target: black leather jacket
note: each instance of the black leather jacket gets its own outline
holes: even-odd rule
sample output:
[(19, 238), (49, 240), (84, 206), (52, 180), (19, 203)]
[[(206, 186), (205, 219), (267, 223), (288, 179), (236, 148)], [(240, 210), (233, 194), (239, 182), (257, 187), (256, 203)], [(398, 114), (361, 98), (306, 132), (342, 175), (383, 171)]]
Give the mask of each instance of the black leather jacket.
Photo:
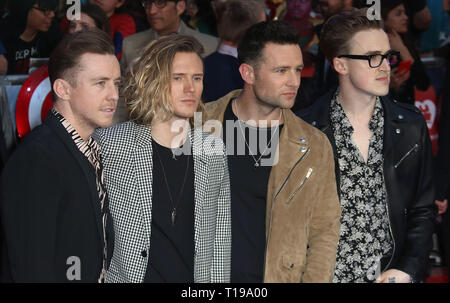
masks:
[[(421, 281), (427, 264), (429, 252), (432, 246), (432, 235), (436, 209), (434, 205), (433, 162), (431, 144), (426, 123), (420, 111), (414, 106), (397, 102), (388, 97), (382, 97), (381, 101), (383, 106), (385, 119), (384, 128), (383, 154), (384, 158), (384, 176), (387, 193), (387, 207), (389, 218), (391, 235), (394, 240), (393, 255), (382, 259), (382, 271), (393, 268), (408, 273), (414, 281)], [(339, 193), (339, 169), (336, 154), (336, 147), (330, 120), (330, 102), (336, 90), (332, 90), (315, 102), (312, 106), (297, 113), (298, 116), (322, 130), (329, 138), (335, 155), (336, 175)]]

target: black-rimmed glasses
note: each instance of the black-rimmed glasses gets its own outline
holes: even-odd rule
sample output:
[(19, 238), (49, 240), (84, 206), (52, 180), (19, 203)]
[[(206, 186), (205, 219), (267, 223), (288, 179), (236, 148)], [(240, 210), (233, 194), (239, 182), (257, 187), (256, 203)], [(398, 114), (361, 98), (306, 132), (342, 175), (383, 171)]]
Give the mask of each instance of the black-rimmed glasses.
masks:
[(384, 54), (361, 55), (341, 55), (337, 57), (340, 58), (346, 58), (362, 60), (367, 60), (371, 68), (375, 68), (379, 67), (382, 63), (384, 59), (386, 59), (389, 65), (395, 65), (399, 60), (400, 53), (396, 51), (389, 51), (388, 53)]
[(160, 9), (165, 7), (169, 1), (177, 2), (179, 1), (169, 0), (144, 0), (143, 2), (142, 0), (142, 5), (144, 8), (145, 9), (150, 9), (153, 3), (154, 3), (157, 8), (161, 8)]
[(55, 14), (56, 10), (51, 8), (46, 8), (36, 7), (32, 7), (32, 8), (40, 11), (44, 13), (44, 15), (48, 17), (49, 16), (53, 13)]

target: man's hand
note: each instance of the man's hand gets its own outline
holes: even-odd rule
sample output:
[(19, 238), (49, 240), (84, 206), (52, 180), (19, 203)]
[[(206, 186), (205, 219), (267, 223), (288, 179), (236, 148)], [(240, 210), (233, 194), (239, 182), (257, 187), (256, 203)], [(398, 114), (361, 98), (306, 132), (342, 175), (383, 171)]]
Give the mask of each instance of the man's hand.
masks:
[(376, 283), (411, 283), (411, 279), (410, 275), (402, 271), (394, 269), (390, 269), (385, 272), (382, 273), (380, 277), (376, 280)]
[(440, 215), (446, 212), (448, 204), (448, 200), (447, 199), (443, 200), (445, 201), (435, 200), (435, 203), (438, 207), (438, 215)]

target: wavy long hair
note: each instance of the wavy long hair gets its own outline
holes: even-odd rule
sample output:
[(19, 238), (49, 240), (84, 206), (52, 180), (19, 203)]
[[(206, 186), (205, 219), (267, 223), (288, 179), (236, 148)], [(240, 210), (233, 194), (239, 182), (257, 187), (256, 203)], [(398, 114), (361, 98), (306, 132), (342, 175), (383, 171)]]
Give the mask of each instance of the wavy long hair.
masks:
[[(196, 53), (200, 58), (203, 51), (202, 45), (193, 37), (176, 34), (163, 36), (150, 42), (143, 51), (138, 59), (134, 61), (126, 76), (125, 85), (123, 92), (123, 96), (127, 106), (131, 120), (138, 124), (145, 125), (150, 125), (157, 112), (163, 116), (159, 117), (164, 121), (170, 120), (174, 113), (174, 109), (172, 105), (171, 91), (172, 65), (175, 55), (180, 52), (191, 53)], [(196, 112), (204, 112), (204, 105), (200, 101)], [(190, 121), (192, 125), (194, 121)]]

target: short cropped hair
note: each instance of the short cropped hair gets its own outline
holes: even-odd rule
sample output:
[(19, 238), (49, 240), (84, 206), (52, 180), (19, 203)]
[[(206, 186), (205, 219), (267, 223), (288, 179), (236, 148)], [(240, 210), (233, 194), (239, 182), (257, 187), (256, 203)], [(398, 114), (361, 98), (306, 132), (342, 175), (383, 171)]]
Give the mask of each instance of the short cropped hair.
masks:
[(339, 13), (329, 18), (325, 23), (321, 31), (320, 38), (320, 48), (329, 62), (332, 62), (333, 58), (347, 54), (350, 50), (350, 41), (358, 32), (367, 30), (376, 29), (383, 30), (383, 25), (382, 21), (376, 20), (369, 20), (367, 17), (367, 8), (362, 9), (353, 9)]
[(265, 10), (265, 4), (260, 0), (230, 0), (222, 4), (222, 9), (221, 7), (217, 26), (218, 34), (221, 39), (238, 44), (249, 27), (261, 21), (261, 17)]
[(264, 21), (250, 27), (238, 45), (238, 59), (240, 64), (245, 63), (252, 65), (256, 68), (261, 58), (264, 47), (268, 43), (272, 43), (284, 45), (294, 44), (298, 44), (300, 39), (297, 31), (286, 23), (279, 21)]
[[(52, 53), (49, 60), (48, 69), (50, 82), (53, 90), (53, 83), (58, 79), (63, 79), (69, 82), (72, 86), (76, 86), (76, 74), (81, 66), (79, 66), (82, 55), (89, 53), (96, 54), (115, 55), (115, 49), (110, 37), (110, 36), (100, 29), (92, 28), (65, 35), (61, 42), (57, 46)], [(57, 101), (55, 97), (53, 101)], [(55, 93), (53, 96), (56, 97)]]
[[(171, 95), (172, 64), (176, 53), (194, 53), (198, 55), (200, 59), (203, 52), (203, 47), (194, 37), (175, 34), (170, 35), (163, 36), (150, 42), (143, 51), (138, 59), (134, 61), (126, 76), (125, 85), (123, 95), (130, 114), (130, 119), (136, 123), (142, 125), (150, 125), (156, 114), (160, 107), (163, 115), (162, 119), (166, 121), (172, 117), (174, 112)], [(204, 112), (204, 106), (201, 101), (197, 111)]]

